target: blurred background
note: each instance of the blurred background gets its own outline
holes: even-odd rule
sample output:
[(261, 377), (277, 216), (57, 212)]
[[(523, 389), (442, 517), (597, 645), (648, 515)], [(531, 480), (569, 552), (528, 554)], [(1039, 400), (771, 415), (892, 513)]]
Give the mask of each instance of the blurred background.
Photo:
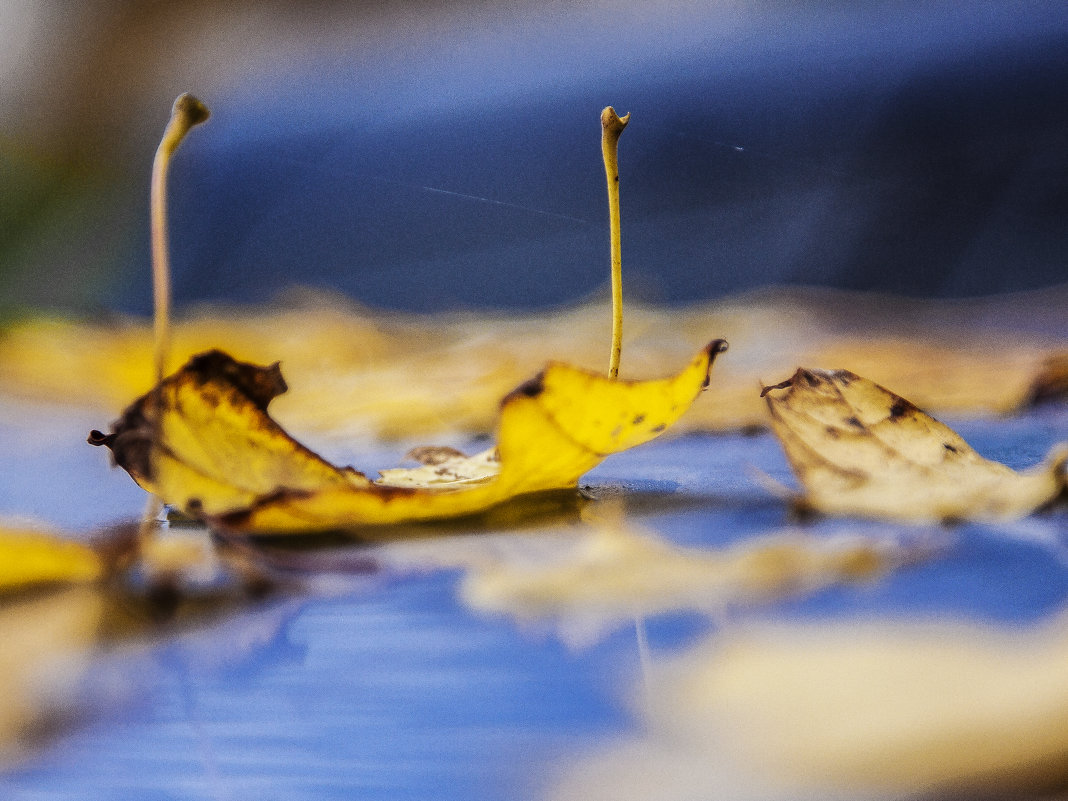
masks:
[[(0, 386), (0, 451), (18, 458), (0, 481), (0, 513), (82, 534), (139, 513), (143, 493), (84, 439), (150, 383), (148, 336), (139, 328), (2, 324), (41, 312), (101, 319), (150, 312), (148, 189), (152, 158), (177, 94), (195, 92), (214, 112), (178, 151), (171, 180), (172, 263), (178, 311), (209, 301), (263, 304), (304, 287), (391, 311), (547, 310), (607, 294), (609, 237), (598, 117), (605, 104), (633, 114), (620, 146), (626, 298), (677, 305), (778, 285), (839, 287), (945, 299), (1058, 286), (1058, 291), (974, 304), (925, 304), (897, 343), (900, 306), (881, 296), (743, 306), (652, 336), (666, 315), (629, 311), (627, 331), (641, 331), (646, 362), (667, 365), (689, 337), (728, 334), (733, 344), (704, 409), (763, 424), (757, 385), (790, 375), (803, 349), (817, 363), (908, 376), (885, 384), (924, 404), (941, 390), (941, 408), (1023, 396), (1043, 358), (1068, 337), (1068, 4), (1061, 0), (678, 0), (480, 0), (284, 3), (273, 0), (0, 0)], [(388, 543), (353, 568), (332, 540), (306, 561), (307, 586), (192, 632), (173, 629), (129, 650), (109, 641), (107, 657), (87, 680), (37, 664), (6, 635), (13, 675), (46, 678), (24, 707), (33, 732), (64, 735), (26, 767), (0, 775), (0, 798), (74, 799), (286, 797), (446, 798), (758, 797), (753, 779), (786, 788), (765, 798), (831, 797), (818, 782), (872, 782), (839, 798), (888, 798), (887, 776), (900, 779), (900, 798), (1047, 797), (1045, 781), (1064, 791), (1068, 576), (1063, 510), (1004, 525), (905, 530), (891, 524), (817, 520), (795, 530), (780, 490), (794, 479), (773, 437), (742, 433), (666, 440), (613, 458), (587, 478), (609, 504), (602, 522), (532, 520), (531, 528)], [(280, 418), (328, 456), (367, 467), (395, 463), (408, 445), (442, 442), (480, 451), (498, 399), (552, 356), (607, 350), (606, 322), (579, 312), (521, 326), (513, 320), (382, 326), (383, 317), (300, 312), (251, 320), (210, 317), (184, 343), (235, 344), (261, 363), (280, 358), (293, 385)], [(526, 576), (572, 576), (597, 549), (614, 559), (585, 568), (628, 589), (677, 570), (702, 582), (647, 612), (626, 596), (620, 626), (580, 650), (559, 633), (601, 626), (584, 580), (572, 606), (476, 605), (478, 573)], [(1032, 466), (1068, 429), (1063, 405), (965, 421), (959, 431), (983, 454), (1016, 467)], [(880, 581), (853, 588), (811, 559), (856, 538), (907, 558)], [(1024, 640), (977, 628), (844, 630), (829, 621), (878, 617), (1032, 626)], [(730, 650), (731, 626), (778, 619), (785, 636)], [(11, 604), (12, 630), (63, 639), (68, 629)], [(73, 726), (54, 713), (78, 688), (92, 701)], [(988, 333), (1028, 329), (991, 360)], [(608, 544), (618, 498), (628, 549)], [(779, 540), (799, 533), (796, 576)], [(1016, 796), (987, 779), (997, 771), (1025, 786)], [(87, 633), (107, 610), (84, 598)], [(793, 627), (800, 620), (827, 622), (822, 638)], [(980, 772), (981, 792), (952, 782)], [(759, 594), (731, 596), (751, 576)]]
[(822, 285), (947, 298), (1050, 286), (1068, 280), (1068, 6), (1062, 2), (755, 0), (751, 2), (450, 2), (318, 3), (98, 0), (4, 0), (0, 5), (0, 315), (46, 309), (92, 315), (150, 311), (147, 194), (152, 157), (175, 95), (191, 90), (212, 108), (213, 119), (185, 142), (172, 172), (171, 238), (177, 303), (269, 301), (295, 286), (340, 292), (377, 308), (415, 310), (544, 308), (583, 300), (607, 289), (607, 219), (598, 114), (605, 104), (634, 116), (621, 141), (624, 268), (630, 297), (675, 304), (779, 284)]

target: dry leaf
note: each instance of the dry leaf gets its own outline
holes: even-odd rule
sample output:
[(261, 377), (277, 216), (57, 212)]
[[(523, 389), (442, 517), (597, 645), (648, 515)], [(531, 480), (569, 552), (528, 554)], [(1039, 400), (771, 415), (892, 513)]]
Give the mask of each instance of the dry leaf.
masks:
[(496, 477), (500, 471), (500, 459), (496, 448), (490, 448), (472, 456), (468, 456), (453, 448), (426, 446), (411, 450), (406, 457), (422, 463), (420, 468), (395, 468), (381, 470), (378, 484), (401, 487), (424, 487), (480, 483)]
[(286, 389), (277, 365), (262, 367), (240, 362), (217, 350), (202, 354), (128, 408), (109, 436), (93, 431), (90, 442), (111, 447), (116, 460), (140, 485), (182, 511), (222, 527), (253, 533), (316, 531), (454, 517), (481, 511), (520, 494), (574, 487), (580, 477), (610, 454), (656, 438), (685, 412), (707, 384), (711, 363), (727, 344), (718, 339), (707, 346), (675, 377), (650, 381), (613, 381), (601, 375), (556, 362), (509, 394), (501, 403), (497, 453), (475, 458), (482, 473), (473, 482), (465, 465), (453, 480), (441, 481), (448, 471), (418, 480), (395, 473), (384, 482), (374, 482), (351, 468), (337, 468), (291, 438), (267, 413), (268, 403)]
[(1020, 518), (1051, 502), (1065, 490), (1068, 449), (1060, 445), (1042, 466), (1025, 472), (1016, 472), (1004, 465), (981, 458), (956, 432), (921, 411), (915, 405), (878, 385), (845, 370), (827, 371), (799, 369), (790, 380), (763, 390), (774, 430), (804, 491), (803, 506), (827, 514), (868, 516), (920, 522), (960, 519), (1001, 520)]

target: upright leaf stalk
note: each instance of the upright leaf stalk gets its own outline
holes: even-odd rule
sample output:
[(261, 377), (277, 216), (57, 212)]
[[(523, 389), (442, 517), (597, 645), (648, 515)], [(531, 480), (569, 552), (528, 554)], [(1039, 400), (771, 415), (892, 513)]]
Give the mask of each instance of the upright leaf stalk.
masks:
[(618, 140), (630, 117), (629, 113), (622, 117), (618, 116), (613, 107), (608, 106), (601, 113), (602, 135), (602, 152), (607, 182), (610, 230), (612, 314), (612, 341), (609, 370), (609, 377), (615, 380), (618, 376), (622, 341), (622, 320), (623, 314), (622, 299), (621, 246), (619, 200)]
[(154, 308), (154, 361), (157, 385), (163, 379), (169, 354), (170, 338), (170, 276), (167, 219), (167, 181), (171, 157), (190, 129), (208, 119), (210, 112), (204, 104), (191, 94), (184, 93), (175, 100), (169, 121), (155, 155), (152, 171), (150, 198), (152, 263)]
[[(190, 129), (208, 119), (210, 112), (202, 102), (191, 94), (183, 93), (174, 101), (170, 118), (154, 157), (150, 189), (150, 226), (152, 275), (154, 308), (153, 321), (153, 349), (156, 401), (152, 421), (155, 442), (160, 438), (162, 421), (160, 396), (170, 350), (170, 276), (167, 217), (167, 183), (171, 158)], [(143, 545), (151, 539), (155, 519), (161, 511), (162, 501), (154, 495), (149, 495), (139, 528), (139, 540)]]

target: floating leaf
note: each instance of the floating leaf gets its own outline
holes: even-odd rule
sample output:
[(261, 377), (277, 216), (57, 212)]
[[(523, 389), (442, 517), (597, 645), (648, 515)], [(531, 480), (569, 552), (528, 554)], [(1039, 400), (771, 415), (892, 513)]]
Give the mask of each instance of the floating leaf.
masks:
[(271, 399), (287, 389), (277, 364), (265, 367), (239, 362), (219, 350), (202, 354), (129, 407), (108, 436), (94, 430), (89, 442), (110, 447), (116, 460), (140, 485), (182, 511), (225, 528), (256, 533), (313, 531), (454, 517), (478, 512), (521, 494), (574, 487), (580, 477), (610, 454), (654, 439), (684, 413), (707, 384), (711, 363), (727, 344), (719, 339), (706, 346), (676, 377), (649, 381), (612, 380), (602, 375), (555, 362), (504, 398), (501, 404), (497, 451), (476, 458), (481, 472), (474, 477), (454, 463), (440, 475), (417, 477), (394, 473), (377, 483), (351, 468), (334, 466), (290, 437), (266, 412)]
[(799, 369), (791, 379), (764, 390), (773, 428), (804, 491), (803, 506), (829, 514), (869, 516), (916, 521), (937, 521), (955, 519), (1012, 519), (1022, 517), (1055, 499), (1065, 489), (1065, 466), (1068, 450), (1058, 447), (1044, 465), (1026, 472), (1016, 472), (1004, 465), (982, 458), (956, 432), (921, 411), (915, 405), (878, 385), (845, 370), (830, 371)]
[(104, 572), (101, 558), (92, 548), (80, 543), (59, 538), (38, 530), (0, 528), (0, 592), (11, 592), (42, 585), (83, 583), (98, 580)]

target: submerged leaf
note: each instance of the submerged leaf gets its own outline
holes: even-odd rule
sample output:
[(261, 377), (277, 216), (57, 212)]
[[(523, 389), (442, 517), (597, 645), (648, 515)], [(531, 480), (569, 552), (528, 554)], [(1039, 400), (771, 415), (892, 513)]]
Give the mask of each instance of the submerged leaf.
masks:
[(830, 371), (799, 369), (791, 379), (763, 390), (774, 430), (804, 490), (803, 505), (827, 514), (870, 516), (917, 521), (1012, 519), (1022, 517), (1055, 499), (1065, 489), (1065, 467), (1068, 451), (1059, 446), (1044, 465), (1026, 472), (1016, 472), (1004, 465), (982, 458), (956, 432), (921, 411), (915, 405), (878, 385), (845, 370)]
[(466, 460), (451, 453), (432, 475), (390, 473), (379, 483), (350, 468), (337, 468), (290, 437), (267, 413), (268, 403), (286, 388), (277, 365), (262, 367), (239, 362), (219, 350), (201, 354), (128, 408), (109, 435), (91, 432), (90, 443), (110, 446), (116, 460), (140, 485), (182, 511), (225, 528), (254, 533), (313, 531), (454, 517), (478, 512), (521, 494), (574, 487), (580, 477), (610, 454), (654, 439), (684, 413), (707, 384), (711, 363), (727, 344), (719, 339), (706, 346), (676, 377), (650, 381), (621, 381), (556, 362), (509, 394), (501, 403), (497, 451)]

